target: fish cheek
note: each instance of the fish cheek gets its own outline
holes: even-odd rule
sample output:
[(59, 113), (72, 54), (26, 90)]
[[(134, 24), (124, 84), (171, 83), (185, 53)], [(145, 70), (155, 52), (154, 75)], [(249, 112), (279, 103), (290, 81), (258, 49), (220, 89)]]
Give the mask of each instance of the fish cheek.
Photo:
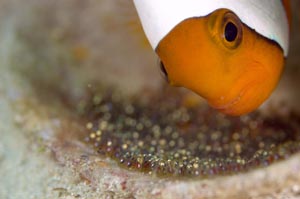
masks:
[(169, 76), (171, 82), (191, 89), (198, 80), (202, 82), (204, 76), (209, 73), (210, 69), (206, 67), (209, 63), (210, 56), (212, 51), (213, 51), (209, 45), (210, 41), (205, 30), (205, 25), (203, 19), (190, 18), (184, 21), (179, 24), (164, 38), (160, 42), (156, 50), (157, 53), (161, 59), (165, 66)]
[[(222, 110), (222, 112), (233, 115), (242, 115), (251, 112), (259, 107), (271, 94), (277, 85), (282, 72), (284, 61), (282, 49), (274, 42), (267, 39), (257, 34), (254, 30), (246, 29), (245, 34), (244, 42), (241, 48), (241, 52), (232, 59), (234, 68), (236, 66), (237, 73), (236, 82), (237, 83), (232, 85), (232, 92), (227, 92), (233, 96), (240, 96), (239, 102), (236, 103), (226, 110)], [(239, 62), (244, 64), (239, 66)]]

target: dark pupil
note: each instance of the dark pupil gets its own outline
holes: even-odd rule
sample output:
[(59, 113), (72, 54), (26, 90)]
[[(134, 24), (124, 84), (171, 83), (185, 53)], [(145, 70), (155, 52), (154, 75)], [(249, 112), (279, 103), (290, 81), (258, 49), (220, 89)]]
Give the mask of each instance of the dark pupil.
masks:
[(230, 22), (226, 24), (225, 31), (225, 37), (228, 42), (231, 42), (235, 40), (237, 36), (238, 32), (238, 30), (236, 26), (231, 22)]
[(160, 61), (160, 68), (166, 79), (168, 80), (168, 74), (163, 63)]

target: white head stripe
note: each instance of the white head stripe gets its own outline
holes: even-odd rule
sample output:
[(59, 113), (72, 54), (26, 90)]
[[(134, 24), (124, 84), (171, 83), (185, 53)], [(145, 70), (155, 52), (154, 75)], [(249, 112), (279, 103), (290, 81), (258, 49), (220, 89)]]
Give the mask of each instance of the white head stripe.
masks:
[(275, 41), (283, 48), (285, 57), (288, 53), (289, 39), (289, 30), (287, 17), (283, 6), (281, 0), (134, 0), (134, 2), (141, 20), (145, 32), (154, 50), (160, 41), (162, 39), (177, 25), (184, 20), (188, 18), (205, 16), (218, 9), (222, 8), (226, 8), (234, 12), (241, 20), (241, 21), (260, 34), (267, 38)]

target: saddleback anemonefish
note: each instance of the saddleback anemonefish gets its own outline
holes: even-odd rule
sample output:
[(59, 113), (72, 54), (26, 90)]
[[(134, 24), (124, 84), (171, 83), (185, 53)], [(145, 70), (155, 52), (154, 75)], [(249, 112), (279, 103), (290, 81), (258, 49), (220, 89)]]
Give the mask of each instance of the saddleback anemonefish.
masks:
[(233, 115), (240, 115), (248, 113), (259, 107), (270, 95), (275, 88), (280, 78), (288, 51), (289, 43), (289, 1), (271, 0), (133, 0), (145, 32), (151, 45), (161, 60), (161, 67), (171, 85), (186, 87), (206, 99), (211, 106), (226, 114)]

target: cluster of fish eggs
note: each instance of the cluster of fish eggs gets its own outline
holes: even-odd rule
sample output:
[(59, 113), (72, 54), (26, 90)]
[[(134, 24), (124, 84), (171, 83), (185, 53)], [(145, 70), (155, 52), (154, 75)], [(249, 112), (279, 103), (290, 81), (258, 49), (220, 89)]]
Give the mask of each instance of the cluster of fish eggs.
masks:
[(300, 119), (296, 114), (283, 118), (278, 116), (266, 117), (257, 112), (246, 116), (238, 117), (230, 117), (214, 111), (205, 104), (187, 105), (185, 94), (177, 91), (164, 91), (151, 97), (145, 102), (138, 97), (132, 98), (125, 98), (115, 91), (107, 91), (95, 94), (86, 102), (85, 115), (89, 120), (86, 125), (88, 132), (86, 140), (93, 145), (98, 152), (115, 160), (124, 167), (162, 176), (196, 176), (205, 177), (220, 174), (229, 174), (260, 166), (265, 166), (277, 160), (285, 158), (300, 150)]

